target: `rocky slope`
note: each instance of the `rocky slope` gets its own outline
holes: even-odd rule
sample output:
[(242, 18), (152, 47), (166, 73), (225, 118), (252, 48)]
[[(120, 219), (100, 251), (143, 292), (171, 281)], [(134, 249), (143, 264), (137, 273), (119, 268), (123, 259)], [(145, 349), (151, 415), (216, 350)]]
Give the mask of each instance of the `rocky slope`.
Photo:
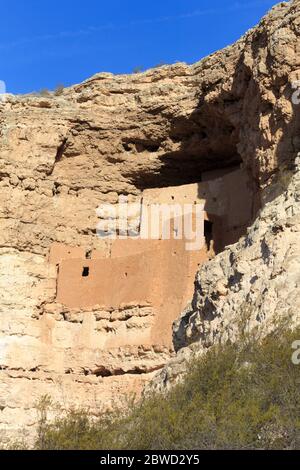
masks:
[[(119, 194), (129, 195), (130, 200), (138, 199), (143, 189), (198, 182), (203, 171), (224, 169), (241, 164), (248, 170), (255, 193), (254, 210), (270, 202), (246, 238), (204, 267), (197, 277), (196, 291), (192, 308), (186, 311), (175, 328), (175, 345), (177, 349), (195, 342), (206, 348), (218, 338), (234, 337), (240, 310), (244, 304), (251, 306), (250, 321), (258, 325), (278, 311), (288, 311), (285, 282), (289, 283), (292, 301), (296, 293), (297, 225), (297, 193), (294, 175), (296, 155), (300, 149), (299, 126), (299, 106), (292, 103), (293, 83), (300, 78), (300, 0), (278, 4), (258, 25), (235, 44), (191, 66), (176, 64), (129, 76), (98, 74), (85, 82), (65, 90), (58, 96), (51, 94), (43, 96), (8, 96), (0, 105), (0, 332), (0, 422), (3, 431), (14, 434), (25, 425), (30, 429), (36, 422), (34, 404), (42, 394), (49, 394), (65, 408), (77, 402), (95, 410), (113, 403), (129, 390), (136, 390), (137, 371), (143, 375), (138, 381), (139, 389), (170, 357), (170, 350), (153, 347), (143, 349), (133, 346), (130, 350), (116, 349), (107, 354), (102, 351), (98, 329), (99, 311), (65, 312), (62, 306), (53, 307), (56, 289), (54, 267), (46, 263), (51, 243), (57, 242), (94, 249), (107, 249), (95, 235), (97, 220), (95, 210), (100, 203), (116, 203)], [(162, 373), (163, 383), (169, 375), (170, 366)], [(103, 364), (108, 364), (109, 373), (101, 373)], [(136, 336), (142, 331), (137, 325)]]
[(215, 344), (238, 341), (246, 334), (259, 338), (277, 328), (291, 328), (299, 324), (300, 318), (300, 153), (295, 162), (295, 172), (285, 192), (271, 202), (267, 203), (254, 224), (249, 228), (246, 236), (241, 238), (237, 244), (228, 247), (211, 261), (201, 268), (196, 277), (194, 298), (190, 306), (182, 313), (181, 317), (174, 325), (173, 331), (174, 345), (178, 353), (154, 379), (146, 390), (165, 390), (182, 377), (187, 369), (189, 362)]

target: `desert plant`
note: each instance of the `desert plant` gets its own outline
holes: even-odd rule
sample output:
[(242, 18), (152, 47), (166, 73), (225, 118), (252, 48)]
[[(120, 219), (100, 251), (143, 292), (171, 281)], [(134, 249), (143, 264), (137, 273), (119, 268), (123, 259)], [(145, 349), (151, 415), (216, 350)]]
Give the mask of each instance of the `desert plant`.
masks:
[(54, 92), (55, 96), (61, 96), (64, 92), (64, 88), (65, 88), (63, 84), (58, 84), (56, 87)]
[(244, 342), (216, 346), (189, 365), (190, 369), (184, 380), (165, 395), (151, 395), (136, 404), (132, 404), (129, 411), (125, 414), (118, 411), (112, 414), (103, 414), (97, 419), (91, 419), (87, 411), (70, 411), (64, 418), (59, 418), (53, 423), (45, 422), (45, 413), (36, 444), (37, 449), (230, 449), (296, 449), (300, 443), (300, 399), (299, 378), (300, 366), (293, 365), (291, 358), (293, 341), (300, 338), (300, 328), (295, 331), (276, 331), (260, 341), (254, 338), (250, 344), (249, 338)]
[(136, 74), (141, 73), (143, 72), (143, 68), (140, 66), (136, 66), (135, 68), (134, 66), (133, 73)]
[(39, 93), (39, 95), (43, 97), (47, 97), (51, 96), (51, 95), (50, 91), (46, 88), (42, 89), (41, 89)]

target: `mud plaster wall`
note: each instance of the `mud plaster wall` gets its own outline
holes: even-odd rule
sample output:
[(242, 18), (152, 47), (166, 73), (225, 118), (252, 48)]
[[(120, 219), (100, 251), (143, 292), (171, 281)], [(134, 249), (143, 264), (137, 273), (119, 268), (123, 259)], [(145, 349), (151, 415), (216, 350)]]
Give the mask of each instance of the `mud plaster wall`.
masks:
[(221, 225), (213, 237), (219, 241), (218, 252), (226, 246), (236, 242), (245, 231), (250, 222), (254, 216), (253, 201), (253, 193), (249, 177), (246, 171), (242, 169), (238, 169), (229, 173), (224, 171), (210, 172), (206, 172), (202, 174), (202, 181), (198, 183), (174, 187), (145, 190), (143, 194), (143, 204), (144, 210), (152, 204), (171, 204), (204, 203), (204, 209), (206, 213), (215, 218), (216, 223)]
[[(186, 251), (187, 240), (149, 240), (133, 239), (112, 241), (109, 258), (104, 252), (96, 251), (91, 253), (88, 260), (84, 248), (70, 248), (55, 244), (50, 251), (50, 262), (58, 264), (57, 295), (56, 301), (70, 308), (84, 309), (99, 305), (107, 309), (116, 309), (128, 305), (148, 305), (153, 307), (155, 314), (146, 341), (171, 346), (171, 325), (190, 299), (193, 291), (194, 276), (199, 266), (227, 244), (233, 242), (251, 221), (251, 196), (246, 175), (241, 169), (210, 180), (195, 184), (143, 191), (141, 229), (143, 225), (143, 219), (152, 204), (192, 204), (203, 204), (206, 212), (205, 219), (212, 224), (212, 244), (206, 243), (200, 251)], [(122, 338), (116, 338), (116, 343), (124, 345), (128, 339), (124, 334)]]
[[(138, 247), (139, 253), (124, 257), (124, 253), (133, 253), (134, 245), (134, 240), (120, 240), (117, 244), (117, 250), (123, 251), (123, 256), (109, 259), (66, 259), (59, 266), (57, 289), (57, 302), (70, 308), (85, 309), (90, 308), (96, 305), (101, 305), (103, 309), (114, 310), (128, 306), (151, 306), (154, 310), (155, 316), (148, 331), (148, 337), (143, 337), (144, 343), (171, 346), (171, 325), (192, 295), (194, 276), (199, 265), (209, 258), (206, 248), (197, 252), (187, 252), (185, 246), (185, 240), (163, 240), (159, 241), (141, 240)], [(128, 340), (127, 334), (116, 338), (115, 344), (125, 345)], [(140, 344), (141, 338), (135, 338), (134, 343)], [(111, 339), (109, 341), (111, 347)]]

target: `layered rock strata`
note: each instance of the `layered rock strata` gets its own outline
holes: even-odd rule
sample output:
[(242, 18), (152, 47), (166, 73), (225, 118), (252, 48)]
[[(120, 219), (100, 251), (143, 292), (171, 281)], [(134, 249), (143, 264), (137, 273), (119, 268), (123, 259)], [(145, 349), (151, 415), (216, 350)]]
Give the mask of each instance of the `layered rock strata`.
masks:
[[(299, 31), (300, 2), (279, 3), (260, 23), (235, 44), (191, 66), (180, 63), (129, 76), (98, 74), (79, 85), (64, 90), (62, 94), (8, 96), (0, 102), (0, 331), (0, 421), (3, 434), (14, 435), (25, 427), (32, 436), (37, 417), (34, 403), (47, 393), (64, 408), (74, 405), (87, 406), (95, 413), (122, 400), (128, 392), (138, 393), (173, 354), (168, 342), (130, 341), (103, 349), (103, 342), (112, 337), (117, 322), (121, 331), (129, 329), (137, 337), (148, 328), (156, 314), (148, 304), (71, 306), (57, 302), (57, 263), (49, 263), (50, 251), (54, 244), (83, 249), (85, 253), (99, 251), (109, 258), (110, 244), (96, 236), (97, 217), (96, 208), (103, 203), (117, 204), (120, 195), (125, 195), (131, 203), (138, 201), (150, 191), (205, 182), (208, 171), (213, 181), (241, 167), (248, 181), (236, 196), (244, 196), (253, 220), (263, 205), (264, 211), (246, 237), (205, 265), (197, 276), (196, 289), (192, 307), (186, 310), (175, 328), (175, 348), (179, 349), (198, 342), (204, 349), (220, 338), (234, 338), (239, 309), (246, 303), (253, 307), (250, 321), (259, 326), (285, 303), (282, 311), (292, 307), (284, 296), (286, 281), (297, 291), (296, 247), (297, 229), (297, 191), (295, 159), (300, 150), (297, 81), (300, 77)], [(231, 235), (222, 245), (236, 242), (252, 223), (247, 219), (244, 225), (233, 224)], [(226, 191), (212, 190), (216, 206), (230, 200)]]

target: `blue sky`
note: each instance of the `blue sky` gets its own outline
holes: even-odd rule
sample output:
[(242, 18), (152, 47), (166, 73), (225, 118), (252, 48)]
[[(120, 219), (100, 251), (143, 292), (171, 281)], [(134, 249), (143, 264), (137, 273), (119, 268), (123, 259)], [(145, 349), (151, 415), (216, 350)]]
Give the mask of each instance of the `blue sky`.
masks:
[(161, 63), (172, 63), (178, 61), (192, 63), (213, 52), (237, 40), (243, 33), (256, 24), (265, 13), (278, 2), (271, 0), (109, 0), (11, 0), (7, 2), (1, 1), (0, 58), (0, 80), (5, 80), (8, 92), (23, 93), (39, 90), (44, 88), (53, 89), (59, 84), (67, 86), (79, 82), (100, 71), (109, 71), (115, 73), (131, 73), (136, 66), (146, 69)]

